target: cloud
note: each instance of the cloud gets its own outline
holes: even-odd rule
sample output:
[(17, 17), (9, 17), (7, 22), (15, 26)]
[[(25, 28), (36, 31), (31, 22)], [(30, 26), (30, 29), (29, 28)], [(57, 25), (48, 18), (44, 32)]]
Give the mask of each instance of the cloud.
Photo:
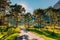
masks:
[(31, 12), (32, 8), (28, 5), (26, 4), (28, 3), (22, 2), (18, 3), (16, 3), (23, 6), (26, 10), (26, 12)]

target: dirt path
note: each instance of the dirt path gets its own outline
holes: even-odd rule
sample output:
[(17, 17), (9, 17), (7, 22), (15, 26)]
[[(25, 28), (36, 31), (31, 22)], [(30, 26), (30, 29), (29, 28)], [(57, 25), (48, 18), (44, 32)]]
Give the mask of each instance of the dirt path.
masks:
[(26, 30), (23, 28), (22, 27), (19, 35), (17, 39), (18, 40), (44, 40), (44, 39), (31, 32)]

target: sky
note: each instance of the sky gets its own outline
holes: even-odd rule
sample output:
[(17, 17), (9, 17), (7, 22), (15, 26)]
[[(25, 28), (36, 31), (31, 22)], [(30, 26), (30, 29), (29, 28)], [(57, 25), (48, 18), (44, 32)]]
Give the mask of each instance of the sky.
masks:
[(24, 8), (25, 6), (26, 12), (31, 12), (31, 14), (34, 10), (35, 9), (39, 8), (44, 9), (50, 7), (48, 6), (52, 6), (57, 3), (58, 0), (11, 0), (12, 4), (16, 4), (16, 3), (23, 6)]

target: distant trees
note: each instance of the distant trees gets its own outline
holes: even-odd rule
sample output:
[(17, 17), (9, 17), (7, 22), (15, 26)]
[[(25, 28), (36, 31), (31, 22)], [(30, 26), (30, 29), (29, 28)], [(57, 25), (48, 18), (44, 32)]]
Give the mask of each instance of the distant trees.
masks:
[[(58, 27), (60, 21), (59, 20), (60, 20), (60, 10), (59, 9), (55, 9), (53, 7), (49, 7), (49, 8), (43, 10), (43, 9), (36, 9), (36, 10), (34, 10), (33, 14), (35, 18), (35, 23), (37, 23), (39, 28), (42, 27), (40, 25), (42, 25), (43, 22), (42, 22), (42, 20), (45, 21), (45, 24), (44, 25), (49, 26), (53, 28), (53, 34), (55, 30)], [(47, 25), (48, 23), (49, 25)], [(46, 18), (46, 19), (45, 19)], [(58, 21), (59, 21), (59, 22)], [(52, 26), (53, 26), (53, 27)]]
[(35, 18), (35, 22), (38, 23), (39, 28), (40, 28), (41, 22), (42, 19), (44, 15), (45, 15), (44, 10), (40, 9), (38, 9), (34, 10), (34, 14), (33, 12)]
[(24, 21), (25, 25), (27, 25), (29, 29), (30, 25), (31, 17), (31, 13), (27, 12), (24, 16), (24, 19), (25, 23)]

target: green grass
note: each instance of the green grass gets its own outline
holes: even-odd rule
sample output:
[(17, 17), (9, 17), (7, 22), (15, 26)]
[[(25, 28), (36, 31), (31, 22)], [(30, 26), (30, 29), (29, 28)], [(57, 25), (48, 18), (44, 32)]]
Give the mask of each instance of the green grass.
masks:
[(0, 31), (1, 29), (0, 34), (0, 40), (16, 40), (17, 37), (20, 31), (20, 27), (12, 27), (0, 26)]
[(3, 40), (16, 40), (17, 39), (18, 33), (14, 33), (16, 34), (13, 34), (9, 36), (5, 39)]
[(39, 35), (45, 39), (46, 40), (60, 40), (60, 35), (56, 33), (53, 33), (56, 35), (52, 35), (53, 32), (48, 31), (44, 30), (32, 29), (33, 28), (29, 29), (31, 31), (37, 34), (38, 35)]

